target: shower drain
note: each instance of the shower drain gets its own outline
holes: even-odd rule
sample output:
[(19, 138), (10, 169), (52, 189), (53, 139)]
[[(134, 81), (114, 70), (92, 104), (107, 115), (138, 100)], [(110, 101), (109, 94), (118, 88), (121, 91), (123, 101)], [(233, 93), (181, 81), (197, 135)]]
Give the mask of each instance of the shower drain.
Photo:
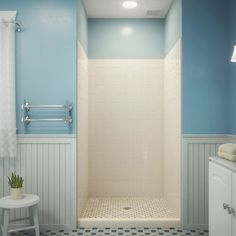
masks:
[(131, 210), (131, 207), (127, 207), (129, 206), (122, 208), (125, 210)]

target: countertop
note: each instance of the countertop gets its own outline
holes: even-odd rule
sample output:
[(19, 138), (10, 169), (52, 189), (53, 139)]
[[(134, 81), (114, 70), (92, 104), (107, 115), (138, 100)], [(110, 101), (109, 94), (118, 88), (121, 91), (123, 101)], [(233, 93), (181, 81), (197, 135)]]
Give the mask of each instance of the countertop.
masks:
[(236, 172), (236, 162), (229, 161), (225, 159), (218, 157), (209, 157), (209, 161), (213, 161), (212, 162), (224, 167), (230, 169), (232, 171)]

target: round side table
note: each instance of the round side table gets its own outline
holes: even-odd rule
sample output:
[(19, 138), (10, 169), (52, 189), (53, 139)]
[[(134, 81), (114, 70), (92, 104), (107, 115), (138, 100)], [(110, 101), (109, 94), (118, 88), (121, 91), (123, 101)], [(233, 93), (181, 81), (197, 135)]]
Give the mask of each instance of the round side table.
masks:
[[(36, 236), (40, 236), (39, 230), (38, 211), (37, 204), (38, 206), (39, 200), (39, 196), (30, 194), (24, 194), (22, 199), (18, 200), (13, 200), (10, 195), (0, 199), (0, 207), (2, 210), (2, 215), (0, 223), (0, 229), (2, 232), (2, 236), (7, 236), (9, 232), (10, 233), (25, 230), (29, 230), (33, 229), (35, 230), (35, 234)], [(29, 226), (13, 229), (9, 229), (10, 218), (9, 220), (9, 218), (11, 209), (17, 209), (19, 208), (29, 208), (29, 216), (30, 224)], [(19, 221), (23, 219), (21, 219), (15, 219), (11, 221)]]

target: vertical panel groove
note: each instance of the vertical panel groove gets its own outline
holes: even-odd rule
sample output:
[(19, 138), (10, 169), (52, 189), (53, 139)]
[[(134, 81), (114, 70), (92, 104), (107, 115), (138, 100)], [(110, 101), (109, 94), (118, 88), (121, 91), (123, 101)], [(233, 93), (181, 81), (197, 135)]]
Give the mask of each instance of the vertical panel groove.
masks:
[(183, 167), (186, 167), (182, 170), (184, 175), (187, 180), (183, 179), (183, 194), (186, 195), (181, 197), (186, 201), (182, 203), (187, 206), (182, 206), (183, 212), (183, 226), (186, 227), (202, 227), (208, 225), (208, 160), (210, 156), (216, 156), (219, 145), (223, 143), (228, 141), (227, 137), (211, 137), (207, 138), (201, 137), (193, 137), (189, 138), (184, 138), (183, 141)]
[[(3, 188), (0, 188), (0, 198), (9, 194), (9, 189), (7, 181), (7, 176), (13, 171), (23, 176), (25, 180), (24, 185), (24, 192), (27, 193), (38, 194), (40, 197), (39, 209), (40, 223), (42, 225), (58, 225), (71, 227), (76, 227), (77, 219), (75, 219), (76, 213), (76, 196), (72, 195), (77, 192), (71, 188), (72, 186), (71, 181), (76, 182), (76, 176), (71, 175), (73, 174), (72, 168), (77, 164), (73, 162), (77, 159), (71, 155), (75, 155), (75, 142), (74, 138), (30, 138), (32, 137), (26, 138), (24, 137), (19, 139), (17, 146), (17, 158), (13, 159), (0, 159), (0, 184)], [(18, 211), (12, 211), (11, 218), (24, 217), (28, 214), (25, 208)], [(27, 221), (22, 222), (27, 224)]]

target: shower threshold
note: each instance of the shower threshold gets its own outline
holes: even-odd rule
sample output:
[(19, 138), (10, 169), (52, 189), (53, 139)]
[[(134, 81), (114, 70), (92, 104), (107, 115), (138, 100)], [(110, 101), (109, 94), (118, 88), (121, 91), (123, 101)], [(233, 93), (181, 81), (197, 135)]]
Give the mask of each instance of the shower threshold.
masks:
[(130, 198), (89, 198), (84, 209), (82, 214), (78, 221), (79, 221), (79, 226), (87, 228), (94, 227), (176, 227), (180, 226), (180, 220), (177, 213), (173, 209), (169, 207), (165, 199), (161, 198), (152, 197), (136, 198), (128, 197)]

